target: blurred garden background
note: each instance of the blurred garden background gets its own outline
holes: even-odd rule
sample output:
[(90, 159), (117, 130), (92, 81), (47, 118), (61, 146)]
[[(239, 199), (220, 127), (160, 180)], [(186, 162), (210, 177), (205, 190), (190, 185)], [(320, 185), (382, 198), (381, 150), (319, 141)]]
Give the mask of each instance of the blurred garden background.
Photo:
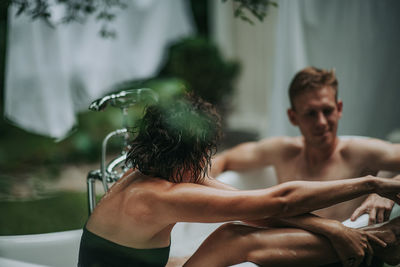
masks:
[[(108, 133), (122, 126), (121, 110), (111, 107), (101, 112), (88, 111), (91, 102), (109, 93), (135, 88), (151, 88), (161, 95), (182, 88), (194, 91), (217, 106), (223, 118), (225, 136), (219, 151), (241, 142), (277, 135), (299, 135), (286, 118), (288, 84), (297, 71), (309, 65), (335, 70), (339, 80), (339, 96), (344, 102), (344, 113), (339, 128), (339, 134), (369, 136), (400, 142), (400, 92), (398, 88), (400, 73), (400, 34), (400, 1), (394, 0), (296, 0), (102, 0), (63, 1), (31, 0), (1, 0), (0, 5), (0, 106), (2, 117), (0, 123), (0, 235), (9, 235), (42, 233), (82, 228), (87, 218), (86, 177), (89, 171), (100, 168), (101, 142)], [(112, 158), (121, 151), (121, 140), (114, 138), (110, 144), (108, 158)], [(100, 197), (103, 192), (101, 184), (97, 191)]]
[[(60, 231), (81, 228), (85, 222), (88, 214), (86, 190), (86, 176), (90, 170), (98, 169), (100, 165), (101, 143), (106, 135), (112, 131), (122, 127), (122, 111), (111, 107), (102, 112), (95, 112), (80, 108), (76, 114), (76, 121), (69, 131), (59, 136), (29, 128), (4, 116), (0, 123), (0, 210), (5, 216), (0, 216), (0, 235), (33, 234)], [(208, 1), (180, 1), (185, 7), (187, 22), (191, 24), (188, 31), (163, 47), (164, 58), (153, 73), (147, 77), (127, 79), (116, 82), (107, 88), (103, 88), (104, 94), (135, 88), (151, 88), (161, 95), (180, 88), (185, 88), (190, 91), (194, 91), (217, 106), (222, 113), (229, 113), (231, 96), (234, 92), (235, 83), (240, 72), (240, 65), (238, 61), (226, 60), (215, 43), (210, 39), (209, 20), (210, 7)], [(37, 20), (46, 20), (46, 12), (40, 13), (31, 0), (25, 8), (16, 1), (2, 1), (1, 6), (0, 22), (1, 78), (1, 113), (5, 114), (5, 106), (6, 62), (13, 56), (7, 56), (11, 49), (10, 33), (11, 21), (21, 19), (20, 16), (32, 17), (30, 23), (37, 23)], [(101, 26), (97, 29), (92, 29), (97, 42), (105, 42), (112, 43), (126, 33), (116, 29), (112, 31)], [(121, 153), (122, 140), (112, 140), (108, 148), (108, 160)], [(18, 101), (28, 101), (29, 95), (25, 90)], [(244, 133), (244, 138), (255, 138), (255, 133)], [(103, 188), (97, 187), (98, 199), (103, 193)], [(237, 140), (238, 137), (224, 141), (224, 145), (230, 146), (229, 140)], [(82, 6), (90, 2), (82, 1)], [(113, 25), (112, 19), (106, 23)], [(90, 99), (87, 105), (96, 99)], [(249, 19), (242, 14), (242, 19)], [(235, 132), (227, 134), (235, 136)], [(18, 11), (26, 14), (19, 15)], [(24, 84), (29, 87), (30, 83)]]

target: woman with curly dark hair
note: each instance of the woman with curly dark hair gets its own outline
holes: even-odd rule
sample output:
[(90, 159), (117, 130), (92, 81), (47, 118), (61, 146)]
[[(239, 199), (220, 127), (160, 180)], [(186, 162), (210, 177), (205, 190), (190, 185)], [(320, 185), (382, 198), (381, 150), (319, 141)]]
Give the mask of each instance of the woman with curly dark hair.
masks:
[[(372, 177), (323, 182), (290, 182), (265, 189), (245, 191), (234, 190), (207, 175), (207, 171), (221, 135), (219, 116), (211, 105), (196, 97), (186, 95), (148, 107), (137, 128), (126, 162), (132, 169), (110, 188), (95, 209), (84, 228), (79, 255), (79, 266), (165, 266), (168, 262), (171, 232), (176, 222), (225, 222), (239, 220), (260, 220), (270, 217), (287, 217), (302, 214), (365, 194), (375, 192), (400, 202), (396, 194), (400, 189), (400, 181)], [(228, 224), (216, 230), (185, 265), (190, 266), (226, 266), (246, 261), (263, 264), (281, 259), (283, 263), (327, 263), (336, 261), (338, 257), (328, 240), (318, 235), (298, 229), (277, 229), (271, 230), (254, 226), (249, 226)], [(368, 242), (384, 243), (372, 234), (349, 230), (343, 234), (335, 233), (337, 244), (351, 238), (360, 242), (364, 250), (371, 248)], [(267, 253), (263, 257), (262, 248), (266, 252), (271, 248), (266, 244), (280, 237), (286, 248), (277, 253)], [(309, 229), (324, 234), (325, 229), (337, 229), (342, 227), (332, 223), (321, 223), (318, 229)], [(307, 244), (308, 250), (299, 249), (299, 243)], [(298, 252), (296, 257), (288, 257), (287, 253)], [(267, 237), (265, 242), (261, 242), (262, 237)], [(293, 242), (290, 238), (298, 240)]]
[(131, 148), (127, 157), (126, 163), (133, 168), (138, 170), (145, 175), (158, 177), (175, 183), (186, 182), (200, 183), (207, 173), (208, 168), (211, 163), (211, 157), (216, 151), (218, 143), (221, 137), (220, 117), (212, 105), (192, 95), (186, 97), (178, 100), (170, 99), (160, 105), (147, 108), (146, 114), (140, 122), (138, 128), (138, 134), (131, 144)]

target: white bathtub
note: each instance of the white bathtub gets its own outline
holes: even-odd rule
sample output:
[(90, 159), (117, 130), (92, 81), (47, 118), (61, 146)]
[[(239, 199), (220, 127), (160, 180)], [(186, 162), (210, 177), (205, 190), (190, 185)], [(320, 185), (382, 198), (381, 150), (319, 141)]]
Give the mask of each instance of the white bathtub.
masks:
[(0, 266), (5, 267), (15, 267), (19, 266), (23, 267), (46, 266), (50, 266), (69, 267), (77, 265), (77, 258), (79, 247), (80, 238), (82, 233), (82, 229), (76, 230), (41, 234), (27, 235), (5, 236), (0, 236)]
[[(0, 267), (34, 267), (43, 266), (66, 267), (76, 266), (77, 264), (79, 245), (82, 229), (77, 230), (40, 234), (8, 236), (0, 236)], [(211, 224), (207, 223), (178, 223), (174, 228), (171, 238), (171, 244), (170, 257), (180, 257), (192, 255), (208, 235), (222, 224), (220, 223)], [(240, 173), (231, 171), (221, 174), (218, 179), (240, 189), (253, 189), (267, 187), (276, 184), (276, 180), (273, 168), (266, 168), (264, 169)], [(237, 266), (256, 266), (251, 263), (245, 263)]]
[[(11, 236), (0, 236), (0, 267), (37, 267), (42, 266), (67, 267), (76, 266), (77, 262), (80, 238), (82, 229), (70, 231), (31, 235)], [(206, 237), (221, 224), (179, 223), (174, 227), (171, 238), (172, 240), (170, 253), (171, 257), (179, 257), (192, 255)], [(269, 167), (268, 168), (246, 172), (235, 172), (229, 171), (220, 175), (218, 179), (235, 187), (241, 189), (249, 189), (264, 188), (276, 184), (276, 177), (273, 168)], [(368, 219), (368, 215), (360, 217), (356, 222), (347, 222), (348, 226), (357, 227), (367, 225)], [(400, 215), (400, 207), (396, 206), (392, 213), (391, 217)], [(243, 263), (235, 266), (257, 266), (251, 263)]]

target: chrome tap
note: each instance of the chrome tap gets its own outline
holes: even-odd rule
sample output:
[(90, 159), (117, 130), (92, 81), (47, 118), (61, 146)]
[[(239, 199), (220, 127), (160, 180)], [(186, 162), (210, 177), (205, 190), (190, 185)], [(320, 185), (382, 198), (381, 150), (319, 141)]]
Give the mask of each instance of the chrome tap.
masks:
[[(123, 119), (123, 128), (111, 132), (104, 138), (102, 144), (100, 169), (91, 171), (88, 173), (87, 180), (89, 214), (91, 214), (96, 205), (95, 193), (95, 181), (101, 179), (105, 193), (108, 191), (108, 183), (113, 183), (122, 177), (127, 168), (124, 164), (129, 146), (129, 141), (130, 135), (128, 129), (128, 108), (140, 103), (146, 105), (152, 104), (158, 101), (158, 96), (152, 89), (146, 88), (141, 88), (139, 89), (133, 89), (121, 91), (117, 93), (107, 95), (102, 98), (98, 99), (91, 103), (89, 109), (93, 111), (100, 111), (105, 109), (109, 104), (114, 107), (121, 108)], [(124, 136), (124, 142), (122, 150), (119, 156), (118, 156), (106, 164), (107, 143), (114, 136)], [(119, 172), (115, 169), (122, 167)]]

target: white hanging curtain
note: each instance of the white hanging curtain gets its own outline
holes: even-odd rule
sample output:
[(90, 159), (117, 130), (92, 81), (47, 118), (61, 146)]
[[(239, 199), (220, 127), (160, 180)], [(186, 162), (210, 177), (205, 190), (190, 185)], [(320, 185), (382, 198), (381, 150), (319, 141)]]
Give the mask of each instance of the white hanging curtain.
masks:
[(191, 14), (185, 0), (138, 0), (130, 1), (127, 9), (118, 11), (116, 20), (109, 25), (117, 30), (117, 39), (104, 39), (99, 36), (100, 23), (96, 23), (93, 17), (84, 24), (72, 23), (51, 28), (40, 20), (33, 21), (25, 16), (15, 17), (16, 10), (9, 9), (9, 30), (6, 66), (5, 106), (5, 116), (15, 124), (28, 131), (56, 138), (63, 138), (74, 125), (76, 112), (86, 109), (91, 101), (105, 94), (113, 84), (124, 80), (146, 78), (153, 76), (157, 73), (164, 59), (166, 46), (173, 41), (193, 33), (193, 26)]
[(296, 72), (309, 65), (328, 69), (335, 68), (339, 83), (339, 96), (344, 102), (344, 113), (339, 125), (339, 134), (363, 135), (384, 138), (393, 130), (400, 127), (400, 33), (400, 1), (392, 0), (377, 1), (353, 0), (336, 0), (332, 1), (308, 0), (279, 0), (275, 67), (275, 81), (271, 96), (267, 101), (269, 107), (267, 136), (278, 135), (296, 135), (300, 133), (289, 122), (286, 115), (286, 110), (289, 106), (287, 91), (290, 81)]

